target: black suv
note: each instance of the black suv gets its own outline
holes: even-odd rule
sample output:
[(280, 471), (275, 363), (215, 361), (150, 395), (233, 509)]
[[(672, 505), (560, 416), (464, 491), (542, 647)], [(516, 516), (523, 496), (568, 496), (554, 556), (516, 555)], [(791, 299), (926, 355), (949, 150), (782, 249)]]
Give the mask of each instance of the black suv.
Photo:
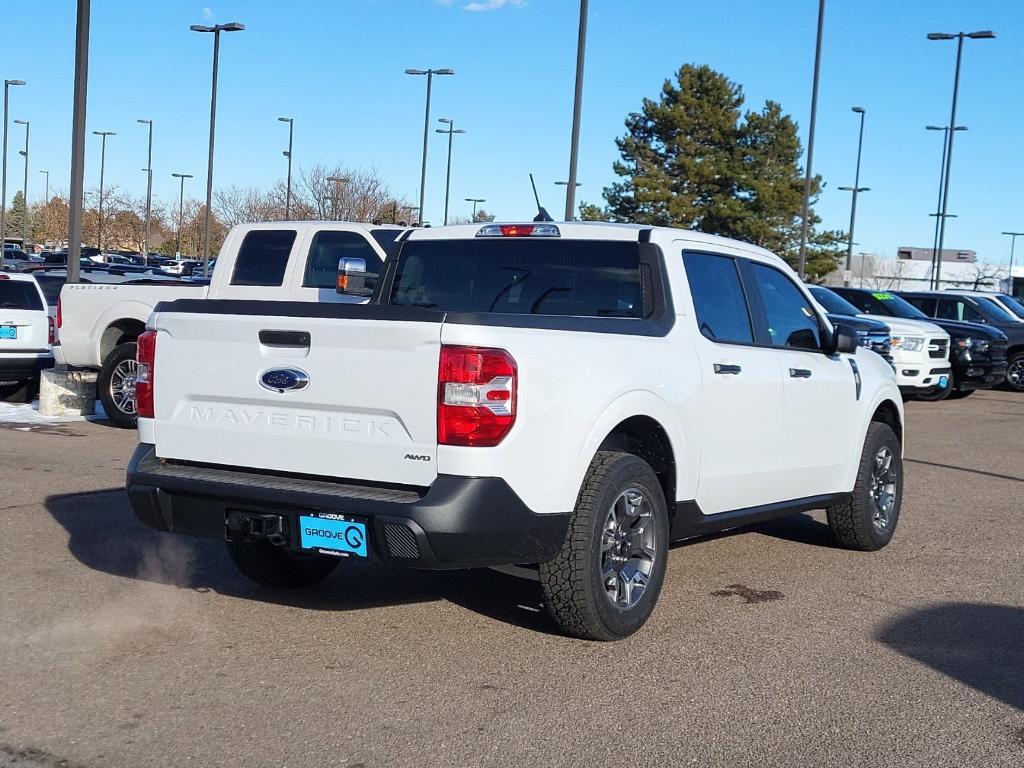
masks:
[(894, 292), (854, 288), (832, 288), (835, 292), (866, 314), (879, 315), (931, 322), (946, 331), (950, 336), (949, 360), (951, 365), (951, 374), (948, 388), (944, 390), (937, 388), (930, 393), (917, 395), (918, 399), (939, 400), (945, 397), (965, 397), (977, 389), (997, 386), (1004, 381), (1007, 369), (1006, 354), (1008, 344), (1006, 335), (999, 330), (988, 325), (943, 319), (929, 316)]
[(1005, 387), (1018, 392), (1024, 392), (1024, 324), (989, 297), (957, 292), (914, 291), (916, 292), (899, 292), (905, 299), (931, 318), (941, 321), (950, 320), (981, 324), (997, 329), (1006, 335), (1008, 342)]
[(870, 349), (876, 352), (892, 364), (891, 349), (891, 332), (889, 327), (881, 321), (859, 316), (859, 310), (827, 287), (808, 284), (806, 286), (814, 298), (826, 311), (826, 316), (833, 325), (843, 324), (856, 332), (860, 346)]

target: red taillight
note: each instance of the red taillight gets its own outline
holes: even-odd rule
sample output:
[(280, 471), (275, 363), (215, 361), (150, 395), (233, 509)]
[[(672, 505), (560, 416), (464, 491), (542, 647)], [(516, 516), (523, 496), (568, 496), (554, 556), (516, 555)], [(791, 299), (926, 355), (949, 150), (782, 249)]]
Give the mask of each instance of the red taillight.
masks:
[(62, 307), (60, 298), (58, 296), (56, 315), (56, 320), (57, 328), (62, 328)]
[(135, 390), (137, 415), (141, 418), (154, 418), (154, 400), (153, 396), (155, 351), (158, 332), (150, 330), (140, 335), (137, 340), (137, 358), (138, 366), (136, 374), (136, 386)]
[(498, 445), (507, 434), (515, 422), (517, 371), (516, 361), (505, 350), (458, 346), (442, 346), (440, 356), (437, 424), (439, 445), (490, 447)]
[(54, 318), (48, 315), (47, 317), (48, 321), (48, 344), (53, 345), (56, 341), (56, 330)]

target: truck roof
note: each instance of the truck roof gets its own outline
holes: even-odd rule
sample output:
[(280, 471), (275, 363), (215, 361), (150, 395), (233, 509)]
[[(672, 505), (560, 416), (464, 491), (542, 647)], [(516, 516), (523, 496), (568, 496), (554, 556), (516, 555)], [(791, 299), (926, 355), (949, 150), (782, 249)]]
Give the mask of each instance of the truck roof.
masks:
[(778, 263), (784, 263), (783, 259), (770, 251), (746, 242), (686, 229), (627, 223), (597, 222), (501, 222), (497, 221), (411, 229), (404, 240), (408, 241), (474, 238), (483, 226), (527, 226), (541, 224), (556, 226), (562, 238), (577, 239), (593, 239), (635, 241), (639, 239), (639, 233), (646, 230), (666, 238), (682, 240), (697, 244), (731, 248)]
[(234, 226), (241, 230), (280, 229), (284, 227), (301, 231), (311, 229), (332, 229), (359, 230), (368, 232), (381, 229), (401, 231), (409, 228), (404, 226), (391, 224), (374, 224), (366, 222), (337, 221), (333, 220), (293, 220), (291, 221), (273, 221), (242, 223)]

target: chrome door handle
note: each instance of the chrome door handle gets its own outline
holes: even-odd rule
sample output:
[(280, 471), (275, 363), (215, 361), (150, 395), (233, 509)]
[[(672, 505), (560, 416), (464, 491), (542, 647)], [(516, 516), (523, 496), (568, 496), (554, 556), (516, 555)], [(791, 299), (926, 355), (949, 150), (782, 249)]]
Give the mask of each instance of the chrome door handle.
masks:
[(742, 369), (740, 365), (714, 363), (714, 372), (717, 374), (725, 374), (738, 375)]
[(789, 373), (790, 377), (795, 378), (810, 378), (812, 374), (811, 370), (807, 369), (794, 368), (790, 368)]

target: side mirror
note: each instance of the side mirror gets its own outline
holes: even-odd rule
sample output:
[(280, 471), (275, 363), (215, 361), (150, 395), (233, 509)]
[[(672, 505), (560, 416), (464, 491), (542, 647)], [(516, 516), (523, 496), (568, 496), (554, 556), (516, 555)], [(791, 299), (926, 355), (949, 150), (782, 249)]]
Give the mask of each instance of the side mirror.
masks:
[(855, 332), (847, 326), (840, 324), (836, 324), (833, 331), (831, 347), (831, 354), (855, 354), (858, 348), (859, 344), (857, 336)]
[(366, 282), (367, 275), (365, 259), (353, 257), (343, 257), (339, 259), (337, 279), (337, 293), (342, 294), (360, 296), (368, 296), (371, 292), (367, 289)]

